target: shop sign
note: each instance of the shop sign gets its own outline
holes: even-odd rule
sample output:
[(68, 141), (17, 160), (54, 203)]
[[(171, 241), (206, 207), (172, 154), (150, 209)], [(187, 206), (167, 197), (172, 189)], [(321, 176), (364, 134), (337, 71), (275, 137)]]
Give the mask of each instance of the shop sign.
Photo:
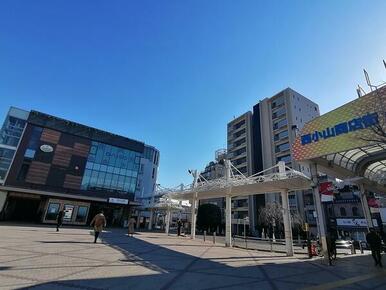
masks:
[(378, 93), (372, 92), (345, 105), (316, 118), (305, 124), (292, 146), (293, 159), (296, 161), (308, 160), (340, 152), (342, 152), (370, 145), (374, 143), (368, 140), (374, 140), (374, 132), (368, 128), (375, 126), (380, 126), (386, 130), (386, 124), (381, 122), (381, 117), (384, 113), (379, 105), (386, 102), (386, 91), (384, 90)]
[[(337, 226), (356, 227), (367, 227), (367, 220), (365, 219), (342, 219), (338, 218), (337, 220), (336, 218)], [(377, 221), (376, 219), (373, 219), (373, 225), (377, 227), (378, 226)]]
[(377, 112), (373, 113), (368, 113), (361, 117), (355, 118), (347, 122), (339, 123), (331, 127), (328, 127), (323, 130), (319, 131), (317, 130), (312, 133), (304, 134), (306, 135), (301, 135), (301, 145), (303, 146), (314, 142), (318, 142), (319, 140), (326, 139), (334, 137), (351, 132), (367, 128), (379, 124), (378, 116)]
[(47, 144), (44, 144), (40, 146), (40, 150), (46, 153), (50, 153), (54, 151), (52, 150), (54, 150), (52, 146)]
[(128, 204), (128, 200), (127, 199), (113, 198), (109, 198), (108, 201), (110, 203), (120, 204), (124, 204), (126, 205)]

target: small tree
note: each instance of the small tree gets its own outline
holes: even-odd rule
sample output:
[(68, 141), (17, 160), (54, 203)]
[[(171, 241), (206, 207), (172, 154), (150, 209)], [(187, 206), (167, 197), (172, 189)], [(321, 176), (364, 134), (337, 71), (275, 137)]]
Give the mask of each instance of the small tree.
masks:
[(275, 232), (279, 230), (280, 230), (283, 221), (283, 217), (282, 208), (280, 204), (275, 202), (271, 203), (267, 203), (264, 208), (260, 208), (259, 219), (259, 223), (264, 227), (269, 229), (272, 234), (272, 237), (274, 237)]
[(295, 212), (291, 212), (291, 224), (293, 231), (293, 233), (299, 237), (300, 237), (300, 235), (303, 231), (303, 226), (305, 222), (305, 221), (303, 217), (298, 211), (293, 211)]
[(211, 204), (202, 204), (198, 207), (197, 218), (197, 226), (198, 230), (202, 230), (200, 231), (207, 230), (208, 232), (215, 231), (216, 231), (217, 227), (221, 225), (221, 210), (217, 205)]
[[(281, 234), (283, 227), (283, 209), (281, 205), (276, 202), (271, 203), (267, 203), (265, 207), (260, 209), (259, 219), (259, 223), (264, 226), (271, 230), (272, 234), (277, 232)], [(302, 225), (304, 224), (304, 220), (302, 216), (297, 212), (290, 212), (292, 229), (298, 233), (301, 229)]]

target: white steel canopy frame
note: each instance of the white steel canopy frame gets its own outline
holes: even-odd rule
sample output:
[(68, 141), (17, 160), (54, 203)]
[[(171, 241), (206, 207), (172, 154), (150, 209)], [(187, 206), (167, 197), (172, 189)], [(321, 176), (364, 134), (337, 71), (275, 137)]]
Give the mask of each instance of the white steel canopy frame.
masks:
[(229, 160), (225, 160), (226, 173), (225, 177), (209, 181), (205, 180), (198, 182), (197, 170), (193, 172), (194, 182), (190, 186), (182, 187), (178, 190), (172, 190), (166, 194), (172, 199), (179, 200), (189, 200), (191, 204), (192, 221), (191, 232), (191, 239), (195, 238), (196, 207), (199, 199), (206, 199), (220, 197), (226, 197), (226, 207), (225, 211), (226, 219), (226, 230), (225, 241), (226, 246), (231, 246), (231, 198), (235, 196), (245, 196), (258, 194), (275, 193), (281, 192), (287, 256), (293, 256), (292, 236), (288, 198), (288, 192), (292, 191), (310, 189), (312, 185), (311, 179), (302, 173), (285, 166), (285, 163), (281, 161), (275, 166), (251, 176), (247, 177), (242, 174), (233, 166)]

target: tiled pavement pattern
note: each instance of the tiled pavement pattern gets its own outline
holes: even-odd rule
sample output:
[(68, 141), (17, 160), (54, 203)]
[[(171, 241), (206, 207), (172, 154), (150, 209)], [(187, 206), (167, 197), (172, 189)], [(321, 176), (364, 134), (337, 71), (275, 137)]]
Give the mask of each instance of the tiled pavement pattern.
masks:
[(276, 254), (225, 247), (200, 240), (193, 241), (188, 238), (178, 237), (157, 233), (139, 233), (133, 238), (127, 237), (124, 231), (117, 229), (102, 234), (103, 242), (96, 244), (91, 243), (90, 230), (79, 228), (64, 228), (58, 233), (51, 227), (0, 225), (0, 289), (18, 289), (22, 288), (43, 289), (176, 289), (303, 289), (386, 289), (386, 271), (374, 268), (370, 255), (359, 255), (341, 258), (337, 261), (337, 265), (331, 267), (323, 265), (320, 260), (308, 260), (301, 257), (289, 258)]

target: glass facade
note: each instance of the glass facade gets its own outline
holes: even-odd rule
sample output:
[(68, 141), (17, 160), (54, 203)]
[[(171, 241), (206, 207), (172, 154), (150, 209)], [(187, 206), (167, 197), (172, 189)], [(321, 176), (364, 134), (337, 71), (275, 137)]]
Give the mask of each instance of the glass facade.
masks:
[(0, 183), (3, 182), (7, 173), (11, 163), (23, 131), (26, 124), (26, 120), (28, 116), (28, 112), (15, 108), (11, 108), (8, 113), (2, 126), (0, 130)]
[(114, 190), (131, 193), (135, 192), (140, 162), (142, 155), (141, 153), (93, 141), (91, 146), (81, 187), (85, 190), (101, 189)]
[(26, 122), (26, 120), (24, 120), (8, 115), (6, 119), (0, 132), (0, 144), (16, 147), (17, 146), (25, 126)]
[(13, 156), (15, 152), (15, 150), (6, 148), (1, 148), (0, 146), (0, 180), (4, 180), (8, 170), (12, 161)]

